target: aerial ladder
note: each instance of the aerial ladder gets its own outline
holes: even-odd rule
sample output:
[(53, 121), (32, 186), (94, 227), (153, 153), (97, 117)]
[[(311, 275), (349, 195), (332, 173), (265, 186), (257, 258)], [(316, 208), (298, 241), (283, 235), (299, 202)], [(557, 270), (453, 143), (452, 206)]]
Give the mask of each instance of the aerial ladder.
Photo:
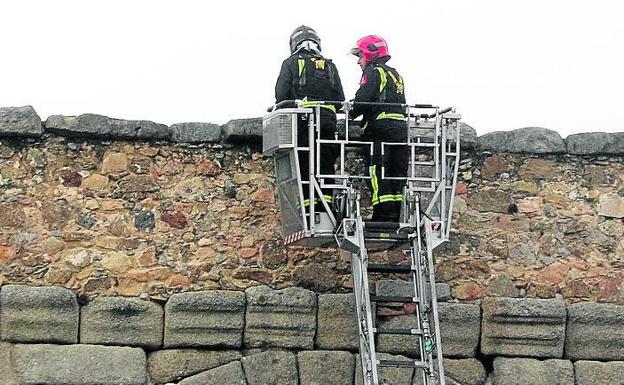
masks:
[[(445, 385), (440, 329), (435, 283), (433, 250), (449, 239), (454, 194), (459, 166), (460, 146), (459, 114), (452, 108), (442, 108), (431, 105), (403, 105), (407, 118), (408, 135), (402, 143), (381, 143), (382, 156), (386, 151), (409, 151), (407, 176), (388, 176), (382, 163), (381, 179), (402, 179), (405, 184), (399, 223), (365, 221), (363, 217), (359, 189), (364, 181), (371, 178), (365, 172), (359, 173), (347, 164), (347, 153), (367, 151), (372, 156), (374, 142), (360, 141), (349, 126), (348, 112), (354, 103), (335, 101), (320, 101), (314, 106), (299, 100), (277, 103), (263, 119), (263, 153), (273, 156), (284, 244), (309, 247), (329, 247), (337, 245), (350, 253), (358, 332), (363, 385), (380, 385), (380, 367), (411, 368), (424, 385)], [(398, 273), (407, 275), (413, 291), (409, 297), (373, 295), (369, 292), (369, 274)], [(380, 360), (376, 345), (376, 337), (383, 334), (404, 335), (408, 338), (416, 338), (415, 354), (411, 359)], [(395, 303), (413, 304), (417, 328), (390, 328), (376, 325), (376, 308)], [(320, 110), (325, 103), (343, 106), (338, 114), (345, 114), (344, 130), (331, 139), (322, 139), (320, 133)], [(368, 254), (370, 250), (399, 249), (405, 256), (405, 264), (370, 264)], [(319, 172), (323, 148), (330, 145), (340, 149), (335, 174), (325, 175)], [(298, 130), (307, 130), (307, 143), (298, 143)], [(301, 161), (308, 162), (309, 175), (301, 175)], [(332, 201), (323, 198), (323, 190), (333, 189)], [(384, 103), (361, 103), (379, 105)]]

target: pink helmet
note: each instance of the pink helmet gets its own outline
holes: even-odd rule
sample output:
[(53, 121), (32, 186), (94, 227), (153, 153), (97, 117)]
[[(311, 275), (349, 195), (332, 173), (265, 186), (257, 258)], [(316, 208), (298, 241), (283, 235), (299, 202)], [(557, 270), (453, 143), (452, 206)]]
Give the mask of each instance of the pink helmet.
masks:
[(375, 35), (368, 35), (358, 40), (355, 47), (350, 52), (356, 56), (363, 57), (366, 62), (370, 62), (381, 57), (389, 56), (388, 47), (386, 41), (382, 37)]

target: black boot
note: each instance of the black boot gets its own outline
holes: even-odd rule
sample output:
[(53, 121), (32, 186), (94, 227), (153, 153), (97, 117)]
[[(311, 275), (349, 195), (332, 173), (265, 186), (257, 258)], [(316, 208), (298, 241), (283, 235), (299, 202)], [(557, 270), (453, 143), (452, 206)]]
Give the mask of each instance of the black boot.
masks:
[(398, 224), (399, 219), (400, 209), (400, 205), (395, 204), (398, 202), (383, 202), (385, 203), (380, 203), (374, 206), (373, 211), (372, 221), (383, 222), (397, 222)]

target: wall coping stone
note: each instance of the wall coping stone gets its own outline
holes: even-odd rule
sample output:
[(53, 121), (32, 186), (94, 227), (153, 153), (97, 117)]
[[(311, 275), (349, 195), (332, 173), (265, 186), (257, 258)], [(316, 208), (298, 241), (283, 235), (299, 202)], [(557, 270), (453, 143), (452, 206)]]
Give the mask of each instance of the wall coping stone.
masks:
[(212, 123), (194, 122), (187, 122), (183, 123), (172, 124), (169, 128), (171, 132), (171, 140), (180, 143), (216, 143), (220, 142), (222, 137), (222, 131), (221, 126)]
[(624, 132), (613, 133), (595, 132), (590, 133), (583, 133), (570, 135), (565, 140), (568, 153), (576, 155), (593, 155), (597, 154), (610, 155), (624, 155)]
[(63, 136), (89, 138), (104, 138), (108, 139), (117, 138), (125, 140), (155, 140), (170, 139), (169, 127), (163, 124), (142, 120), (127, 120), (111, 118), (102, 115), (92, 114), (83, 114), (78, 116), (71, 116), (55, 115), (48, 117), (45, 123), (46, 130)]
[(43, 133), (43, 129), (40, 118), (32, 106), (24, 106), (20, 107), (0, 107), (0, 137), (40, 137)]
[[(31, 105), (22, 107), (0, 107), (0, 137), (39, 137), (47, 133), (70, 137), (118, 140), (169, 141), (175, 143), (228, 143), (247, 144), (256, 147), (262, 140), (262, 117), (234, 119), (221, 126), (213, 123), (195, 122), (177, 123), (170, 126), (144, 120), (128, 120), (112, 118), (96, 114), (85, 114), (74, 116), (52, 115), (43, 124)], [(611, 133), (595, 132), (573, 134), (564, 139), (556, 131), (539, 127), (528, 127), (507, 131), (499, 131), (477, 136), (476, 129), (460, 121), (462, 150), (470, 152), (490, 151), (494, 152), (536, 154), (565, 154), (585, 156), (596, 156), (601, 155), (624, 156), (624, 132)], [(351, 136), (355, 139), (360, 137), (362, 130), (354, 129)], [(338, 121), (338, 132), (344, 132), (344, 121)]]
[(501, 131), (489, 133), (478, 137), (478, 145), (481, 150), (486, 150), (496, 152), (525, 153), (542, 154), (562, 154), (566, 152), (565, 144), (558, 132), (549, 129), (538, 127), (527, 127), (509, 131)]
[(262, 141), (262, 118), (247, 118), (245, 119), (238, 119), (230, 120), (229, 122), (222, 126), (223, 134), (224, 139), (229, 142), (258, 143)]

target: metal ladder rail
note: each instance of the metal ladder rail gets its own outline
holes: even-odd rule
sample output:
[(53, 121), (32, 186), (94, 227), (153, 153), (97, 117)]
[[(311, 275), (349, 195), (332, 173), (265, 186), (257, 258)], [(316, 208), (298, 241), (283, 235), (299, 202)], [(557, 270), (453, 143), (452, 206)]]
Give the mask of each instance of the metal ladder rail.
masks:
[(416, 237), (413, 238), (410, 249), (410, 255), (411, 263), (416, 266), (417, 272), (413, 277), (414, 286), (417, 296), (422, 300), (417, 305), (415, 311), (419, 325), (423, 333), (418, 342), (420, 357), (425, 367), (420, 373), (423, 384), (430, 385), (435, 385), (431, 352), (428, 348), (430, 341), (430, 328), (427, 314), (428, 310), (427, 307), (430, 303), (430, 296), (435, 295), (435, 291), (427, 293), (424, 284), (426, 280), (426, 267), (423, 260), (422, 239), (420, 230), (423, 223), (421, 216), (419, 196), (415, 194), (415, 202), (413, 215), (416, 217)]
[(425, 252), (422, 256), (426, 256), (426, 265), (428, 270), (430, 290), (431, 312), (433, 318), (433, 322), (434, 334), (433, 332), (436, 353), (438, 370), (437, 369), (438, 379), (438, 385), (445, 385), (445, 377), (443, 363), (443, 355), (441, 343), (441, 336), (439, 320), (439, 316), (437, 298), (437, 294), (435, 284), (435, 280), (433, 254), (432, 239), (433, 238), (431, 222), (428, 218), (424, 218), (426, 254)]
[[(413, 376), (421, 375), (423, 385), (445, 385), (442, 361), (438, 360), (438, 367), (434, 368), (433, 353), (432, 349), (435, 345), (437, 356), (441, 357), (437, 311), (437, 304), (433, 298), (436, 294), (435, 283), (432, 272), (432, 267), (426, 258), (427, 250), (431, 250), (430, 240), (431, 234), (423, 237), (420, 230), (425, 226), (431, 226), (431, 222), (421, 217), (418, 195), (414, 195), (410, 209), (413, 219), (417, 225), (411, 243), (409, 266), (378, 265), (371, 265), (371, 271), (376, 272), (390, 272), (394, 270), (410, 273), (414, 292), (413, 297), (371, 296), (370, 301), (393, 302), (410, 302), (415, 304), (415, 316), (417, 320), (418, 327), (409, 329), (389, 328), (378, 328), (373, 325), (375, 315), (371, 312), (372, 307), (367, 299), (368, 289), (368, 265), (365, 246), (363, 238), (358, 238), (361, 246), (352, 255), (352, 264), (360, 340), (360, 349), (362, 373), (365, 385), (378, 385), (379, 371), (381, 367), (392, 367), (417, 369)], [(375, 342), (374, 337), (379, 334), (416, 335), (417, 339), (419, 359), (401, 360), (380, 360), (376, 358)], [(426, 282), (433, 283), (427, 292)], [(362, 229), (357, 222), (352, 222), (357, 228)], [(355, 238), (355, 233), (351, 236)]]
[[(414, 376), (421, 375), (422, 385), (445, 385), (444, 379), (438, 382), (441, 372), (443, 377), (443, 368), (440, 363), (436, 372), (434, 365), (431, 348), (435, 345), (439, 346), (439, 342), (432, 342), (432, 335), (434, 340), (439, 333), (439, 324), (435, 321), (437, 312), (433, 317), (433, 325), (430, 322), (429, 314), (437, 305), (431, 298), (436, 295), (435, 280), (429, 272), (430, 270), (425, 257), (425, 251), (427, 238), (423, 239), (420, 229), (425, 225), (425, 221), (421, 217), (419, 196), (414, 193), (410, 208), (412, 221), (416, 222), (415, 231), (411, 241), (409, 270), (414, 291), (415, 316), (418, 324), (418, 329), (403, 330), (399, 329), (385, 330), (391, 334), (411, 334), (417, 336), (419, 360), (379, 361), (380, 366), (406, 367), (420, 370), (415, 372)], [(430, 285), (428, 293), (425, 285), (426, 281), (433, 282), (433, 286)], [(430, 226), (430, 222), (426, 221), (426, 226)], [(383, 271), (376, 268), (375, 271)]]
[[(425, 216), (421, 216), (419, 211), (417, 219), (418, 227), (417, 237), (413, 241), (412, 249), (413, 256), (421, 270), (421, 283), (428, 282), (429, 286), (429, 291), (423, 290), (423, 296), (425, 308), (416, 309), (422, 311), (423, 325), (423, 329), (425, 333), (426, 343), (434, 345), (437, 359), (437, 371), (433, 366), (433, 350), (430, 348), (425, 348), (425, 353), (423, 359), (427, 365), (428, 373), (422, 372), (424, 384), (430, 384), (445, 385), (445, 380), (442, 355), (437, 300), (432, 252), (432, 221)], [(425, 234), (424, 239), (422, 235), (420, 229), (424, 229)], [(426, 378), (427, 373), (430, 378)]]
[[(419, 191), (409, 189), (413, 196), (412, 217), (417, 223), (411, 244), (410, 257), (411, 266), (410, 271), (415, 294), (412, 298), (416, 306), (415, 315), (420, 329), (375, 329), (368, 283), (368, 258), (364, 235), (364, 223), (360, 214), (359, 195), (349, 183), (348, 192), (351, 211), (340, 227), (344, 233), (341, 238), (352, 247), (340, 247), (351, 251), (351, 257), (359, 335), (362, 374), (365, 385), (379, 385), (379, 368), (387, 366), (419, 369), (424, 385), (445, 385), (435, 281), (433, 266), (433, 242), (432, 225), (444, 220), (444, 215), (436, 222), (420, 211)], [(420, 360), (404, 360), (400, 361), (378, 360), (375, 345), (375, 336), (379, 333), (418, 335)], [(435, 176), (440, 178), (442, 189), (437, 189), (437, 196), (444, 202), (438, 202), (443, 208), (445, 214), (446, 203), (446, 192), (450, 185), (454, 187), (455, 178), (446, 179), (446, 168), (452, 164), (456, 170), (458, 165), (459, 151), (449, 151), (445, 129), (446, 125), (442, 128), (440, 113), (436, 111), (436, 121), (434, 145), (434, 163), (436, 163)], [(438, 358), (436, 367), (434, 369), (433, 347)], [(399, 300), (399, 297), (388, 297), (386, 302), (392, 299)], [(415, 146), (411, 145), (411, 158)], [(341, 159), (345, 150), (341, 149)], [(450, 162), (447, 166), (447, 155)], [(424, 228), (424, 236), (420, 232)]]
[(364, 385), (378, 385), (379, 383), (373, 324), (373, 317), (371, 309), (370, 296), (368, 280), (368, 257), (364, 235), (364, 224), (361, 213), (358, 195), (352, 187), (347, 192), (347, 215), (342, 224), (342, 242), (338, 242), (341, 248), (351, 251), (351, 262), (356, 312), (359, 336), (361, 366)]

